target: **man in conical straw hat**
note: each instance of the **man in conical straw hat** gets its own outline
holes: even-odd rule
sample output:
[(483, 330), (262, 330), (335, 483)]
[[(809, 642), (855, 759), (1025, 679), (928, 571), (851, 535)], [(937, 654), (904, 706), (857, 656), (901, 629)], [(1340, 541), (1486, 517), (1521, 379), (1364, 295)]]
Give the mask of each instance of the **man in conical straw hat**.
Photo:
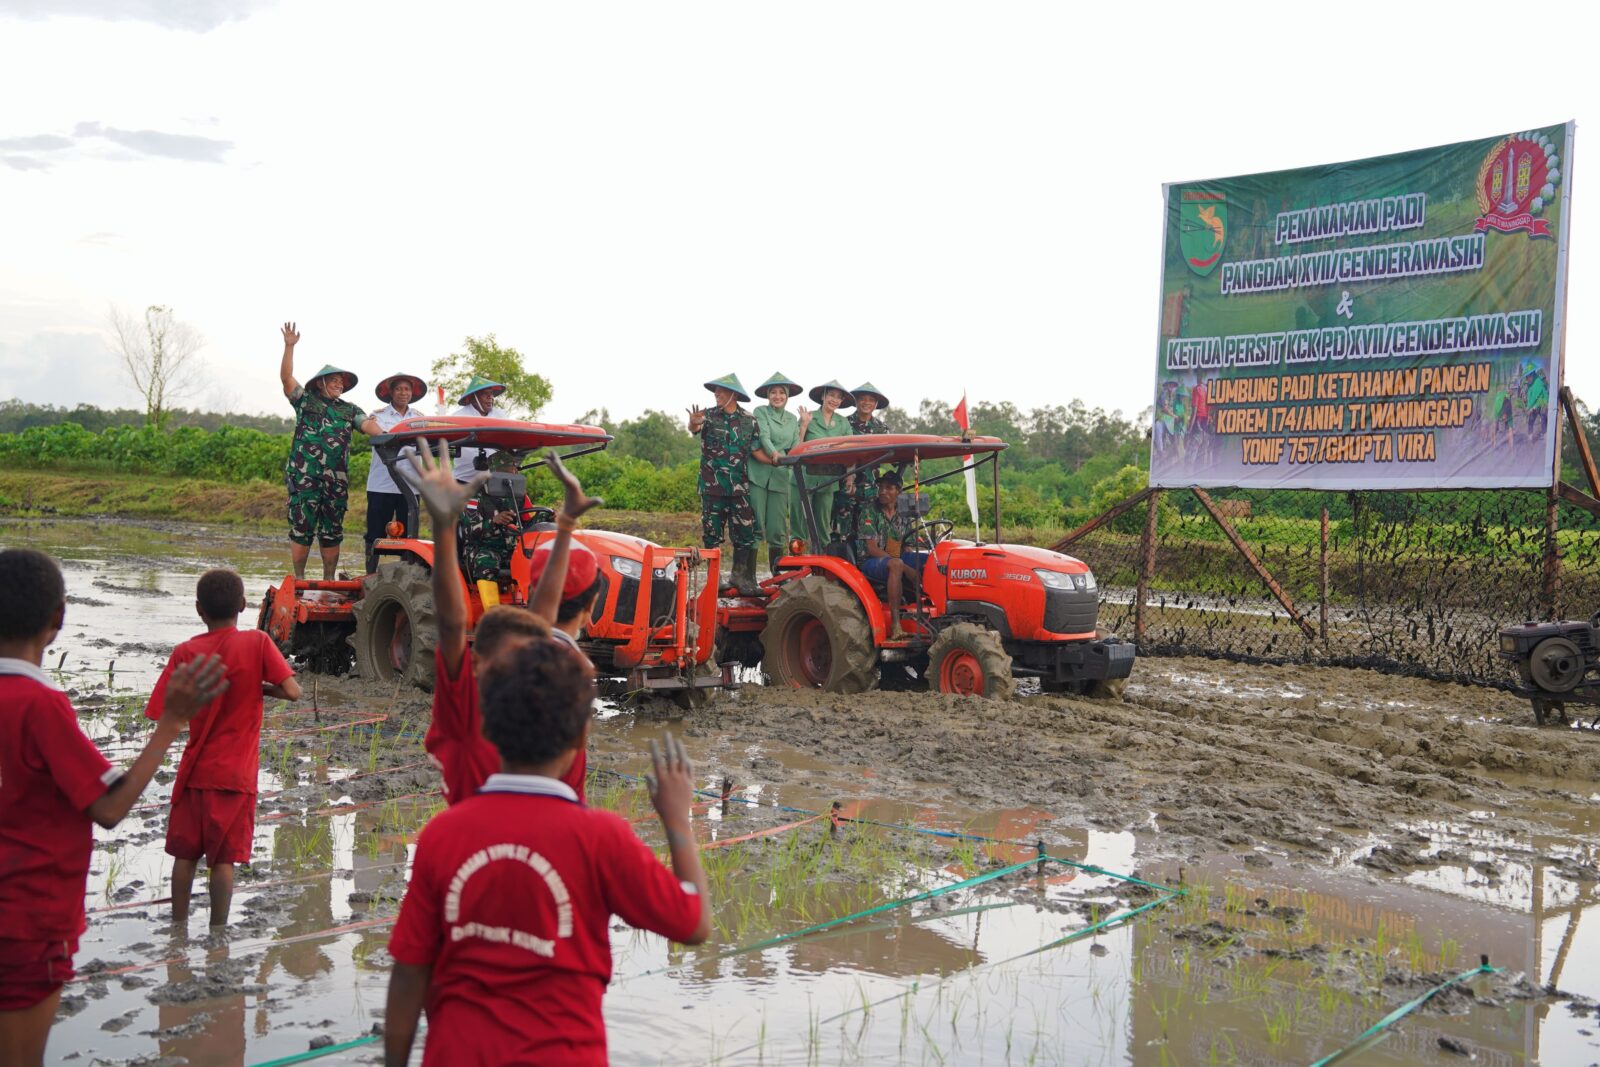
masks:
[[(511, 416), (495, 404), (495, 399), (507, 391), (508, 386), (473, 374), (458, 402), (460, 406), (452, 412), (452, 416), (462, 416), (505, 419)], [(460, 450), (460, 454), (454, 466), (454, 474), (458, 482), (466, 483), (472, 480), (476, 471), (476, 461), (480, 454), (486, 459), (494, 449), (466, 447)]]
[(725, 528), (733, 547), (732, 583), (742, 595), (754, 595), (760, 591), (755, 576), (755, 519), (750, 499), (749, 460), (758, 443), (757, 421), (737, 404), (751, 399), (734, 373), (703, 383), (713, 394), (715, 405), (709, 412), (697, 405), (689, 409), (688, 431), (701, 437), (702, 454), (698, 486), (702, 502), (703, 544), (710, 549), (721, 546)]
[(753, 409), (758, 431), (758, 448), (753, 452), (749, 470), (752, 503), (755, 514), (758, 538), (764, 538), (768, 547), (769, 570), (775, 573), (778, 559), (786, 553), (789, 536), (789, 513), (793, 479), (791, 469), (777, 465), (777, 461), (799, 442), (799, 424), (797, 416), (786, 408), (788, 399), (801, 391), (801, 386), (778, 372), (754, 390), (755, 396), (768, 402)]
[[(374, 452), (366, 484), (367, 504), (366, 530), (364, 540), (366, 552), (366, 573), (373, 573), (377, 563), (372, 547), (376, 540), (389, 536), (387, 529), (391, 522), (401, 523), (401, 536), (415, 536), (417, 531), (405, 526), (408, 520), (405, 499), (388, 468)], [(417, 414), (408, 406), (425, 395), (427, 388), (425, 381), (415, 374), (395, 373), (377, 384), (375, 394), (386, 405), (370, 414), (385, 434), (400, 422)], [(401, 464), (407, 464), (402, 453)]]
[[(878, 506), (876, 468), (867, 468), (856, 473), (853, 493), (841, 487), (835, 498), (835, 512), (844, 540), (856, 540), (858, 533), (854, 526), (855, 517), (863, 511)], [(882, 420), (873, 418), (875, 412), (885, 410), (890, 406), (888, 398), (871, 383), (866, 382), (852, 391), (856, 409), (849, 419), (853, 435), (889, 433), (888, 428)]]
[[(797, 410), (802, 441), (852, 435), (853, 431), (847, 418), (840, 411), (854, 405), (854, 398), (835, 380), (812, 388), (808, 395), (820, 408), (815, 414), (802, 406)], [(810, 497), (823, 543), (808, 546), (812, 552), (823, 552), (834, 534), (834, 494), (843, 484), (828, 484), (823, 489), (816, 486), (837, 478), (844, 468), (832, 466), (808, 467), (805, 473), (808, 485), (806, 494)], [(806, 530), (799, 489), (792, 494), (791, 525), (798, 531)]]
[(335, 579), (343, 537), (343, 521), (348, 503), (348, 459), (351, 438), (356, 429), (369, 436), (381, 432), (378, 423), (342, 396), (357, 383), (357, 375), (328, 363), (303, 386), (293, 374), (294, 349), (301, 338), (295, 323), (285, 323), (281, 330), (284, 346), (280, 367), (281, 385), (296, 413), (296, 423), (286, 471), (292, 566), (296, 578), (303, 578), (313, 539), (319, 542), (325, 580)]

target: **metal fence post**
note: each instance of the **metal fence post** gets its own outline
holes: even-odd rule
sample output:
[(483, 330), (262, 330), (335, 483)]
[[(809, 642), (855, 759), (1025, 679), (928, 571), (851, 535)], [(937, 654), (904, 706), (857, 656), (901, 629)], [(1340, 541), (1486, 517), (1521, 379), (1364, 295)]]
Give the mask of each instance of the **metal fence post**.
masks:
[(1143, 641), (1145, 631), (1145, 607), (1155, 566), (1155, 545), (1160, 489), (1151, 491), (1147, 499), (1147, 513), (1141, 543), (1141, 559), (1135, 599), (1135, 642)]
[(1329, 552), (1329, 513), (1325, 504), (1320, 510), (1320, 559), (1319, 582), (1319, 623), (1320, 637), (1326, 653), (1328, 636)]
[(1560, 560), (1559, 531), (1559, 488), (1553, 485), (1547, 493), (1545, 523), (1545, 540), (1543, 556), (1543, 572), (1541, 586), (1540, 605), (1546, 619), (1557, 619), (1559, 612), (1559, 582)]

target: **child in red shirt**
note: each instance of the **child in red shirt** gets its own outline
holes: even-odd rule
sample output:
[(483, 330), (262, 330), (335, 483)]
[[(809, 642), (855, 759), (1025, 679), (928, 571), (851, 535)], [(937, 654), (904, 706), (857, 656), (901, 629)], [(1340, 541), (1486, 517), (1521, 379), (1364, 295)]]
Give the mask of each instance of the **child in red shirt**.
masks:
[[(592, 554), (577, 545), (588, 561), (588, 582), (570, 595), (567, 588), (582, 574), (582, 559), (568, 571), (567, 561), (577, 517), (602, 502), (584, 495), (581, 486), (552, 453), (549, 466), (565, 486), (565, 502), (557, 520), (558, 531), (549, 549), (536, 554), (529, 577), (536, 582), (528, 608), (493, 606), (479, 619), (469, 653), (463, 580), (456, 564), (456, 521), (488, 475), (482, 471), (468, 484), (457, 483), (442, 442), (437, 459), (425, 446), (411, 460), (415, 472), (412, 481), (427, 506), (435, 536), (432, 581), (438, 637), (435, 650), (435, 673), (431, 721), (423, 745), (442, 773), (447, 801), (453, 805), (473, 795), (500, 767), (500, 755), (483, 736), (477, 680), (488, 663), (513, 648), (558, 629), (571, 644), (602, 586)], [(561, 778), (583, 802), (585, 794), (586, 754), (582, 749)]]
[(280, 651), (265, 631), (238, 631), (238, 615), (246, 608), (242, 578), (230, 569), (213, 569), (202, 575), (197, 584), (195, 608), (208, 631), (181, 644), (173, 651), (145, 710), (146, 717), (159, 721), (166, 685), (175, 668), (197, 657), (213, 655), (223, 659), (229, 684), (227, 692), (194, 717), (173, 786), (165, 849), (175, 859), (172, 880), (172, 914), (175, 924), (187, 924), (194, 875), (202, 855), (209, 865), (210, 926), (225, 926), (231, 904), (235, 863), (249, 863), (253, 841), (260, 737), (265, 696), (298, 701), (302, 691)]
[(672, 869), (669, 873), (623, 819), (612, 813), (584, 807), (560, 778), (586, 744), (594, 693), (592, 669), (570, 645), (546, 637), (502, 652), (483, 674), (483, 730), (502, 755), (502, 773), (489, 777), (477, 794), (436, 815), (418, 838), (412, 877), (388, 948), (394, 960), (385, 1019), (385, 1051), (388, 1067), (403, 1067), (410, 1055), (419, 1013), (425, 1006), (429, 1022), (423, 1067), (525, 1064), (601, 1067), (608, 1062), (602, 998), (611, 974), (609, 927), (612, 915), (682, 943), (701, 944), (711, 933), (708, 887), (689, 824), (694, 772), (682, 744), (668, 735), (663, 753), (651, 742), (653, 772), (647, 783), (671, 850)]
[(0, 550), (0, 1063), (12, 1067), (40, 1066), (63, 984), (74, 976), (72, 960), (85, 925), (84, 896), (93, 843), (91, 822), (111, 829), (126, 815), (163, 760), (166, 750), (199, 708), (226, 689), (222, 663), (217, 657), (197, 658), (172, 675), (165, 696), (165, 714), (136, 760), (125, 772), (112, 767), (81, 731), (69, 699), (40, 668), (44, 649), (54, 641), (65, 620), (65, 586), (59, 568), (47, 555), (28, 549)]

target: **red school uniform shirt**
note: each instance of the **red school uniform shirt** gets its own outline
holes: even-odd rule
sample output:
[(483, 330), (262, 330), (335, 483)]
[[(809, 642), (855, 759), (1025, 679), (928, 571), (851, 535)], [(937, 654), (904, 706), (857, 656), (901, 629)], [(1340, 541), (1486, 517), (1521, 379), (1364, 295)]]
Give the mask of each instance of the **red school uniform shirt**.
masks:
[(602, 998), (611, 973), (609, 926), (612, 915), (677, 941), (692, 936), (701, 919), (701, 900), (691, 884), (680, 882), (616, 814), (580, 806), (570, 788), (551, 778), (497, 773), (476, 796), (437, 815), (419, 836), (411, 880), (388, 949), (399, 963), (432, 967), (426, 1003), (429, 1026), (423, 1066), (504, 1064), (603, 1065), (607, 1063)]
[(0, 658), (0, 938), (28, 941), (73, 941), (85, 931), (84, 895), (93, 845), (92, 822), (86, 811), (121, 775), (82, 732), (68, 697), (36, 666), (21, 660)]
[[(425, 750), (441, 771), (447, 803), (453, 805), (476, 794), (489, 777), (499, 772), (501, 764), (499, 751), (482, 735), (482, 719), (475, 676), (471, 668), (470, 651), (464, 654), (457, 675), (451, 678), (441, 650), (435, 649), (435, 681), (430, 725), (424, 739)], [(579, 804), (585, 801), (586, 752), (580, 748), (570, 770), (560, 779), (576, 794)]]
[(177, 646), (157, 682), (144, 712), (149, 719), (158, 719), (170, 675), (177, 666), (197, 657), (215, 654), (222, 658), (228, 683), (226, 691), (200, 711), (189, 723), (189, 739), (181, 757), (173, 789), (173, 801), (187, 788), (219, 790), (257, 794), (260, 735), (264, 704), (261, 683), (279, 685), (294, 673), (270, 637), (264, 631), (228, 627), (198, 635)]

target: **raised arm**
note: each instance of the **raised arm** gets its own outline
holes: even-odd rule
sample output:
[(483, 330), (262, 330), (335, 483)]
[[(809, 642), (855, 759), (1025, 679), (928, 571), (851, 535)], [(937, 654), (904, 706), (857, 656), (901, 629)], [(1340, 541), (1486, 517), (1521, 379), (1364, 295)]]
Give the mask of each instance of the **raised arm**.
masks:
[(302, 386), (293, 375), (293, 365), (294, 349), (300, 339), (300, 335), (294, 322), (285, 322), (281, 330), (284, 342), (284, 348), (280, 368), (280, 377), (285, 397), (292, 399)]
[(554, 627), (561, 599), (561, 592), (565, 582), (571, 538), (578, 518), (587, 511), (604, 503), (601, 499), (586, 496), (577, 477), (567, 470), (556, 453), (552, 450), (546, 454), (548, 467), (565, 489), (563, 507), (556, 520), (557, 532), (550, 546), (551, 555), (530, 598), (529, 605), (531, 611)]
[(669, 847), (673, 873), (679, 880), (694, 884), (701, 904), (700, 922), (695, 932), (685, 943), (698, 944), (708, 940), (712, 931), (712, 913), (708, 879), (700, 860), (690, 821), (694, 782), (693, 765), (682, 742), (666, 732), (660, 749), (653, 738), (649, 744), (653, 772), (645, 776), (649, 796), (664, 829)]
[(414, 473), (413, 482), (429, 513), (434, 539), (434, 561), (432, 579), (438, 637), (437, 647), (446, 666), (453, 676), (459, 671), (466, 652), (466, 608), (456, 542), (456, 525), (467, 503), (490, 476), (487, 472), (477, 472), (467, 485), (456, 483), (445, 442), (438, 442), (436, 457), (424, 440), (416, 455), (408, 457)]
[(154, 731), (141, 752), (127, 771), (87, 808), (86, 813), (103, 828), (112, 829), (125, 817), (163, 761), (166, 751), (194, 716), (227, 688), (226, 670), (219, 656), (211, 655), (190, 660), (176, 667), (167, 679), (163, 702)]

